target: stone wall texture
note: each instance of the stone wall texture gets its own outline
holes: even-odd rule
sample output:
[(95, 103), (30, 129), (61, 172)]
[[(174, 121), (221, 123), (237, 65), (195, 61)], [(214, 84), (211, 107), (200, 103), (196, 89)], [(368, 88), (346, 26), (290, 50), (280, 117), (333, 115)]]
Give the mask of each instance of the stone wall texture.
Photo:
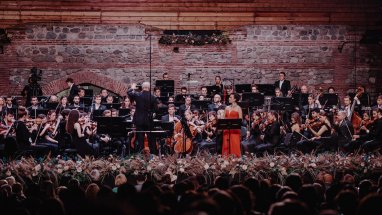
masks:
[[(175, 82), (177, 91), (182, 86), (188, 86), (195, 92), (199, 86), (212, 84), (216, 75), (226, 78), (234, 79), (235, 84), (256, 83), (268, 84), (276, 81), (278, 72), (282, 69), (287, 73), (287, 79), (291, 80), (293, 85), (307, 84), (313, 88), (334, 86), (342, 97), (347, 91), (353, 91), (356, 85), (367, 85), (369, 91), (375, 93), (382, 57), (374, 54), (378, 50), (373, 50), (369, 47), (358, 43), (363, 33), (348, 26), (334, 25), (266, 25), (246, 26), (228, 33), (233, 43), (225, 45), (186, 46), (182, 45), (162, 45), (158, 43), (162, 32), (140, 24), (124, 25), (95, 25), (41, 24), (30, 24), (7, 30), (12, 36), (12, 43), (6, 46), (4, 54), (0, 54), (0, 94), (18, 94), (26, 83), (32, 66), (43, 70), (42, 88), (45, 94), (58, 93), (66, 88), (65, 79), (72, 76), (78, 84), (91, 83), (107, 89), (124, 96), (129, 83), (151, 80), (154, 84), (166, 71)], [(188, 75), (197, 82), (190, 85), (187, 81)], [(174, 47), (178, 47), (180, 52), (173, 52)]]

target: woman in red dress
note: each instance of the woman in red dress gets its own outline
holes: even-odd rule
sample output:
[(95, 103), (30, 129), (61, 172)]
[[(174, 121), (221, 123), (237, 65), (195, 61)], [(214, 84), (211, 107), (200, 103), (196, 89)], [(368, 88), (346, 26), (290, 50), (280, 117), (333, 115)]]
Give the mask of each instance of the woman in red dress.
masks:
[[(230, 155), (234, 155), (237, 157), (241, 157), (241, 130), (239, 129), (234, 129), (230, 130), (224, 130), (223, 135), (222, 154), (224, 157), (228, 157)], [(229, 102), (231, 104), (225, 108), (225, 119), (242, 119), (242, 110), (240, 106), (236, 103), (240, 100), (240, 95), (236, 94), (231, 94), (229, 98)]]

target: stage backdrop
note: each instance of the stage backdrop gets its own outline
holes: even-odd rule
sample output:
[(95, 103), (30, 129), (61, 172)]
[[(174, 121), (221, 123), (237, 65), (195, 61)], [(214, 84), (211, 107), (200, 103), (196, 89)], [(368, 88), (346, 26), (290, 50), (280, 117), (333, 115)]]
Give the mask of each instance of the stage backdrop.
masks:
[[(378, 1), (371, 1), (362, 5), (345, 1), (313, 1), (309, 4), (302, 4), (303, 0), (295, 0), (290, 3), (259, 1), (254, 2), (242, 1), (219, 3), (205, 3), (195, 0), (190, 3), (167, 1), (143, 1), (132, 3), (128, 1), (95, 1), (86, 2), (73, 0), (69, 2), (59, 1), (39, 1), (35, 2), (5, 1), (0, 4), (0, 28), (6, 28), (12, 43), (3, 46), (3, 52), (0, 56), (0, 94), (18, 94), (27, 82), (31, 67), (37, 67), (43, 71), (42, 87), (45, 94), (58, 93), (66, 88), (65, 79), (70, 76), (78, 83), (90, 83), (105, 88), (124, 96), (129, 82), (141, 82), (149, 79), (150, 67), (153, 84), (165, 71), (175, 80), (178, 91), (181, 86), (191, 87), (194, 93), (199, 86), (212, 84), (216, 75), (226, 78), (234, 79), (235, 84), (246, 83), (273, 83), (277, 78), (278, 71), (283, 68), (292, 84), (326, 88), (333, 85), (342, 96), (349, 91), (354, 91), (355, 85), (366, 85), (368, 91), (375, 92), (379, 86), (381, 65), (381, 44), (367, 44), (360, 42), (367, 30), (375, 29), (380, 18), (380, 9)], [(158, 44), (164, 30), (185, 30), (223, 30), (229, 37), (232, 43), (197, 46)], [(187, 82), (189, 76), (194, 82)]]

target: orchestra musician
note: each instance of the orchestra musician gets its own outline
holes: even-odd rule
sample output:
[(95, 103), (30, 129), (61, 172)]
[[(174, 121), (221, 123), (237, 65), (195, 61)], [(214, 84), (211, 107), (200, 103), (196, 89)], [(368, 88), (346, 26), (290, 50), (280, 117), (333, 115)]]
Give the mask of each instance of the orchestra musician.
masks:
[(0, 117), (4, 115), (6, 111), (7, 108), (6, 107), (5, 101), (3, 97), (0, 97)]
[(68, 78), (67, 80), (66, 78), (66, 82), (69, 87), (69, 94), (67, 98), (70, 101), (68, 102), (72, 102), (75, 95), (78, 95), (79, 90), (77, 85), (75, 84), (73, 79), (72, 78)]
[(282, 69), (279, 73), (279, 80), (275, 82), (275, 88), (279, 88), (284, 96), (288, 95), (290, 94), (291, 86), (290, 81), (285, 79), (286, 78), (286, 74)]
[(379, 148), (382, 146), (382, 109), (374, 109), (376, 110), (372, 110), (377, 112), (377, 117), (374, 122), (374, 126), (371, 128), (373, 129), (368, 131), (370, 132), (364, 135), (353, 135), (353, 139), (356, 140), (351, 143), (356, 145), (351, 148), (355, 149), (353, 148), (361, 147), (362, 151), (367, 152), (369, 152)]
[(281, 90), (279, 89), (281, 88), (276, 87), (275, 90), (275, 97), (283, 97), (283, 94)]
[(36, 96), (32, 96), (31, 99), (31, 107), (30, 105), (27, 109), (28, 113), (32, 114), (33, 115), (34, 115), (36, 110), (42, 109), (42, 108), (39, 103), (38, 98)]
[[(344, 104), (343, 108), (342, 106), (342, 111), (343, 109), (346, 113), (348, 119), (351, 119), (352, 118), (351, 113), (352, 113), (351, 110), (352, 103), (350, 97), (351, 96), (345, 96), (343, 100)], [(355, 98), (357, 98), (356, 96)]]
[(166, 72), (162, 74), (162, 80), (169, 80), (169, 77), (167, 72)]
[(260, 93), (258, 89), (257, 85), (253, 84), (251, 86), (251, 92), (254, 93)]
[(80, 98), (79, 95), (76, 95), (75, 97), (74, 95), (73, 102), (70, 106), (70, 109), (75, 109), (85, 111), (85, 107), (83, 103), (82, 105), (80, 102)]
[(251, 117), (251, 123), (247, 129), (246, 136), (245, 140), (242, 141), (243, 149), (246, 152), (253, 152), (255, 146), (261, 143), (260, 135), (261, 135), (260, 125), (262, 121), (261, 113), (258, 111), (256, 111), (252, 113)]
[(300, 93), (305, 94), (309, 93), (309, 91), (307, 85), (302, 85), (300, 88)]
[(196, 129), (196, 125), (192, 122), (193, 116), (193, 114), (191, 110), (186, 110), (184, 113), (184, 118), (176, 123), (175, 126), (173, 139), (175, 140), (174, 148), (174, 152), (180, 155), (189, 154), (193, 151), (193, 141), (197, 131)]
[(348, 120), (346, 115), (347, 115), (346, 111), (339, 111), (337, 114), (337, 121), (335, 122), (333, 127), (336, 132), (336, 136), (339, 149), (346, 150), (346, 148), (352, 140), (353, 138), (354, 133), (354, 129), (352, 124), (350, 120)]
[(371, 108), (373, 109), (382, 109), (382, 95), (379, 95), (377, 98), (376, 104)]
[(80, 112), (79, 111), (74, 109), (70, 111), (66, 125), (66, 132), (71, 135), (73, 144), (76, 148), (77, 149), (77, 153), (82, 156), (88, 155), (92, 155), (94, 154), (94, 150), (91, 144), (90, 144), (85, 140), (89, 137), (88, 136), (92, 134), (92, 130), (87, 126), (86, 125), (85, 115), (88, 115), (86, 114), (80, 114)]
[(261, 154), (267, 150), (269, 150), (279, 145), (280, 143), (281, 138), (280, 131), (280, 125), (278, 121), (278, 115), (275, 111), (271, 111), (267, 113), (266, 121), (260, 126), (260, 130), (262, 131), (261, 137), (260, 135), (261, 142), (260, 144), (255, 146), (255, 152), (259, 154)]
[(305, 135), (304, 140), (297, 142), (296, 147), (301, 151), (305, 153), (308, 153), (319, 146), (322, 149), (328, 149), (329, 147), (333, 147), (335, 146), (331, 146), (332, 141), (331, 140), (331, 125), (328, 118), (326, 113), (324, 111), (320, 111), (318, 115), (319, 115), (319, 121), (312, 123), (307, 124), (307, 128), (313, 135), (313, 137), (307, 140)]
[(219, 94), (215, 94), (213, 98), (213, 103), (209, 104), (208, 107), (208, 111), (213, 111), (217, 112), (220, 109), (225, 109), (225, 104), (222, 104), (221, 100), (221, 96)]
[(181, 87), (181, 93), (175, 96), (175, 102), (180, 103), (184, 103), (187, 96), (188, 96), (188, 92), (187, 87)]
[(223, 94), (223, 89), (224, 89), (223, 87), (222, 80), (220, 76), (215, 76), (215, 82), (214, 86), (216, 87), (216, 91), (212, 93), (217, 94), (217, 93), (219, 94)]
[(180, 105), (178, 112), (178, 115), (183, 116), (186, 110), (191, 110), (191, 111), (196, 109), (195, 105), (192, 104), (192, 100), (190, 96), (187, 96), (185, 99), (185, 100), (184, 104)]
[(311, 93), (308, 97), (308, 104), (303, 106), (302, 113), (303, 117), (306, 119), (308, 119), (310, 114), (313, 109), (320, 109), (321, 107), (321, 106), (317, 100), (316, 101), (314, 97)]
[(199, 95), (199, 100), (207, 100), (207, 101), (211, 99), (208, 94), (208, 91), (206, 86), (202, 86), (200, 89), (201, 91)]
[(175, 116), (176, 109), (174, 104), (169, 104), (168, 107), (168, 114), (167, 114), (163, 116), (162, 115), (161, 121), (166, 122), (175, 122), (175, 123), (179, 121), (180, 120), (180, 116), (176, 115)]
[(6, 98), (6, 107), (9, 111), (9, 109), (13, 109), (17, 107), (15, 106), (17, 105), (13, 104), (13, 100), (12, 96), (9, 96), (9, 94)]
[(96, 95), (95, 97), (94, 104), (91, 105), (90, 109), (91, 111), (96, 110), (98, 110), (103, 111), (107, 109), (106, 106), (101, 104), (102, 100), (102, 96), (100, 95)]
[(18, 149), (19, 150), (23, 151), (30, 150), (36, 151), (38, 153), (46, 153), (47, 151), (46, 152), (47, 147), (42, 145), (38, 145), (33, 142), (32, 140), (31, 133), (27, 127), (25, 122), (26, 122), (28, 117), (28, 113), (25, 107), (20, 106), (18, 110), (18, 116), (19, 118), (14, 124), (16, 136), (16, 141)]
[(301, 141), (302, 137), (302, 127), (301, 118), (299, 114), (300, 113), (294, 112), (291, 116), (291, 123), (289, 127), (285, 128), (284, 127), (286, 134), (284, 138), (284, 145), (288, 146), (294, 146), (298, 143), (297, 142)]
[(57, 107), (56, 110), (56, 114), (58, 114), (64, 110), (65, 109), (70, 109), (69, 106), (68, 102), (68, 98), (66, 96), (62, 96), (60, 100), (60, 102)]
[(122, 101), (120, 109), (130, 109), (133, 104), (131, 102), (130, 98), (127, 96), (126, 95), (123, 99), (123, 103)]
[(54, 110), (50, 110), (48, 113), (47, 120), (42, 130), (38, 135), (41, 137), (44, 137), (44, 143), (53, 143), (56, 147), (57, 149), (58, 142), (55, 138), (56, 134), (57, 131), (56, 126), (59, 126), (59, 119), (60, 118), (56, 117), (56, 114)]
[(101, 103), (107, 103), (107, 101), (106, 100), (109, 95), (109, 93), (107, 89), (102, 89), (100, 94), (101, 98)]
[(335, 88), (331, 86), (332, 87), (328, 87), (327, 92), (330, 94), (335, 94)]
[(208, 120), (205, 125), (204, 129), (202, 133), (202, 140), (199, 142), (198, 143), (197, 148), (198, 146), (198, 151), (209, 150), (207, 151), (212, 151), (214, 147), (215, 148), (217, 141), (216, 143), (217, 131), (217, 113), (214, 111), (210, 111), (207, 116)]
[(78, 94), (80, 98), (81, 98), (85, 97), (86, 93), (84, 88), (79, 88)]

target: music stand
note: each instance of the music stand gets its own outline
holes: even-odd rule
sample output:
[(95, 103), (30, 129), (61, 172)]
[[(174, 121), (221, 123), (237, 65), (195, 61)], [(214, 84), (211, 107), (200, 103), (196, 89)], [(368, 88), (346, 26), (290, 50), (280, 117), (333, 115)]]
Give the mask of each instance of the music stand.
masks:
[(32, 117), (30, 118), (36, 119), (39, 114), (45, 114), (43, 115), (47, 116), (47, 113), (50, 111), (47, 109), (33, 109), (32, 108), (31, 113), (28, 114)]
[[(228, 139), (228, 145), (229, 153), (227, 154), (230, 154), (231, 148), (230, 138), (231, 133), (229, 132), (233, 129), (241, 129), (242, 121), (242, 119), (218, 119), (217, 121), (217, 125), (216, 125), (218, 130), (228, 130), (229, 134)], [(216, 144), (216, 151), (217, 149), (217, 142)]]
[(251, 92), (251, 84), (236, 84), (235, 87), (236, 92), (239, 93), (247, 93)]
[(57, 102), (49, 102), (45, 104), (45, 108), (51, 110), (55, 110), (58, 106), (59, 103)]
[(211, 85), (213, 86), (206, 86), (208, 95), (212, 96), (212, 98), (215, 94), (219, 94), (221, 93), (221, 89), (217, 86), (215, 85)]
[(174, 80), (156, 80), (155, 86), (160, 88), (161, 92), (161, 96), (170, 96), (174, 95)]
[(199, 100), (194, 100), (196, 101), (192, 101), (192, 105), (193, 105), (197, 108), (195, 109), (202, 110), (208, 110), (208, 107), (209, 101)]
[(168, 111), (168, 107), (167, 106), (165, 107), (158, 107), (158, 109), (156, 111), (156, 117), (159, 121), (160, 120), (162, 116), (166, 115)]
[(304, 105), (308, 105), (308, 100), (309, 94), (307, 93), (293, 93), (292, 96), (293, 100), (293, 104), (297, 106), (301, 109), (301, 107), (306, 106)]
[(331, 106), (337, 106), (339, 103), (339, 99), (338, 94), (324, 93), (319, 99), (321, 105), (323, 106), (325, 105), (326, 107)]
[(243, 93), (242, 96), (242, 101), (246, 101), (250, 103), (248, 104), (253, 107), (254, 106), (263, 106), (264, 102), (264, 95), (263, 95), (260, 93)]
[(104, 114), (102, 113), (106, 110), (93, 110), (92, 117), (93, 115), (93, 119), (98, 118), (96, 117), (100, 117)]
[(271, 108), (272, 110), (281, 111), (293, 111), (293, 105), (292, 98), (290, 97), (273, 97), (271, 100)]
[(169, 97), (167, 96), (161, 96), (156, 98), (158, 99), (164, 104), (168, 104), (168, 101)]
[(83, 104), (85, 106), (90, 106), (92, 103), (92, 97), (80, 97), (80, 104)]
[(109, 134), (114, 137), (125, 137), (127, 134), (126, 122), (124, 118), (122, 117), (97, 117), (96, 116), (95, 121), (97, 121), (97, 132), (100, 134)]
[(85, 91), (85, 97), (93, 97), (93, 93), (94, 95), (93, 90), (94, 89), (84, 89)]
[(106, 109), (115, 109), (119, 110), (121, 105), (120, 103), (104, 103), (103, 105), (107, 106), (106, 107)]
[(122, 117), (126, 117), (130, 115), (130, 111), (132, 111), (128, 108), (121, 108), (123, 109), (119, 109), (119, 116)]
[(262, 93), (266, 96), (274, 96), (275, 94), (275, 86), (272, 84), (257, 84), (256, 86), (260, 93)]

